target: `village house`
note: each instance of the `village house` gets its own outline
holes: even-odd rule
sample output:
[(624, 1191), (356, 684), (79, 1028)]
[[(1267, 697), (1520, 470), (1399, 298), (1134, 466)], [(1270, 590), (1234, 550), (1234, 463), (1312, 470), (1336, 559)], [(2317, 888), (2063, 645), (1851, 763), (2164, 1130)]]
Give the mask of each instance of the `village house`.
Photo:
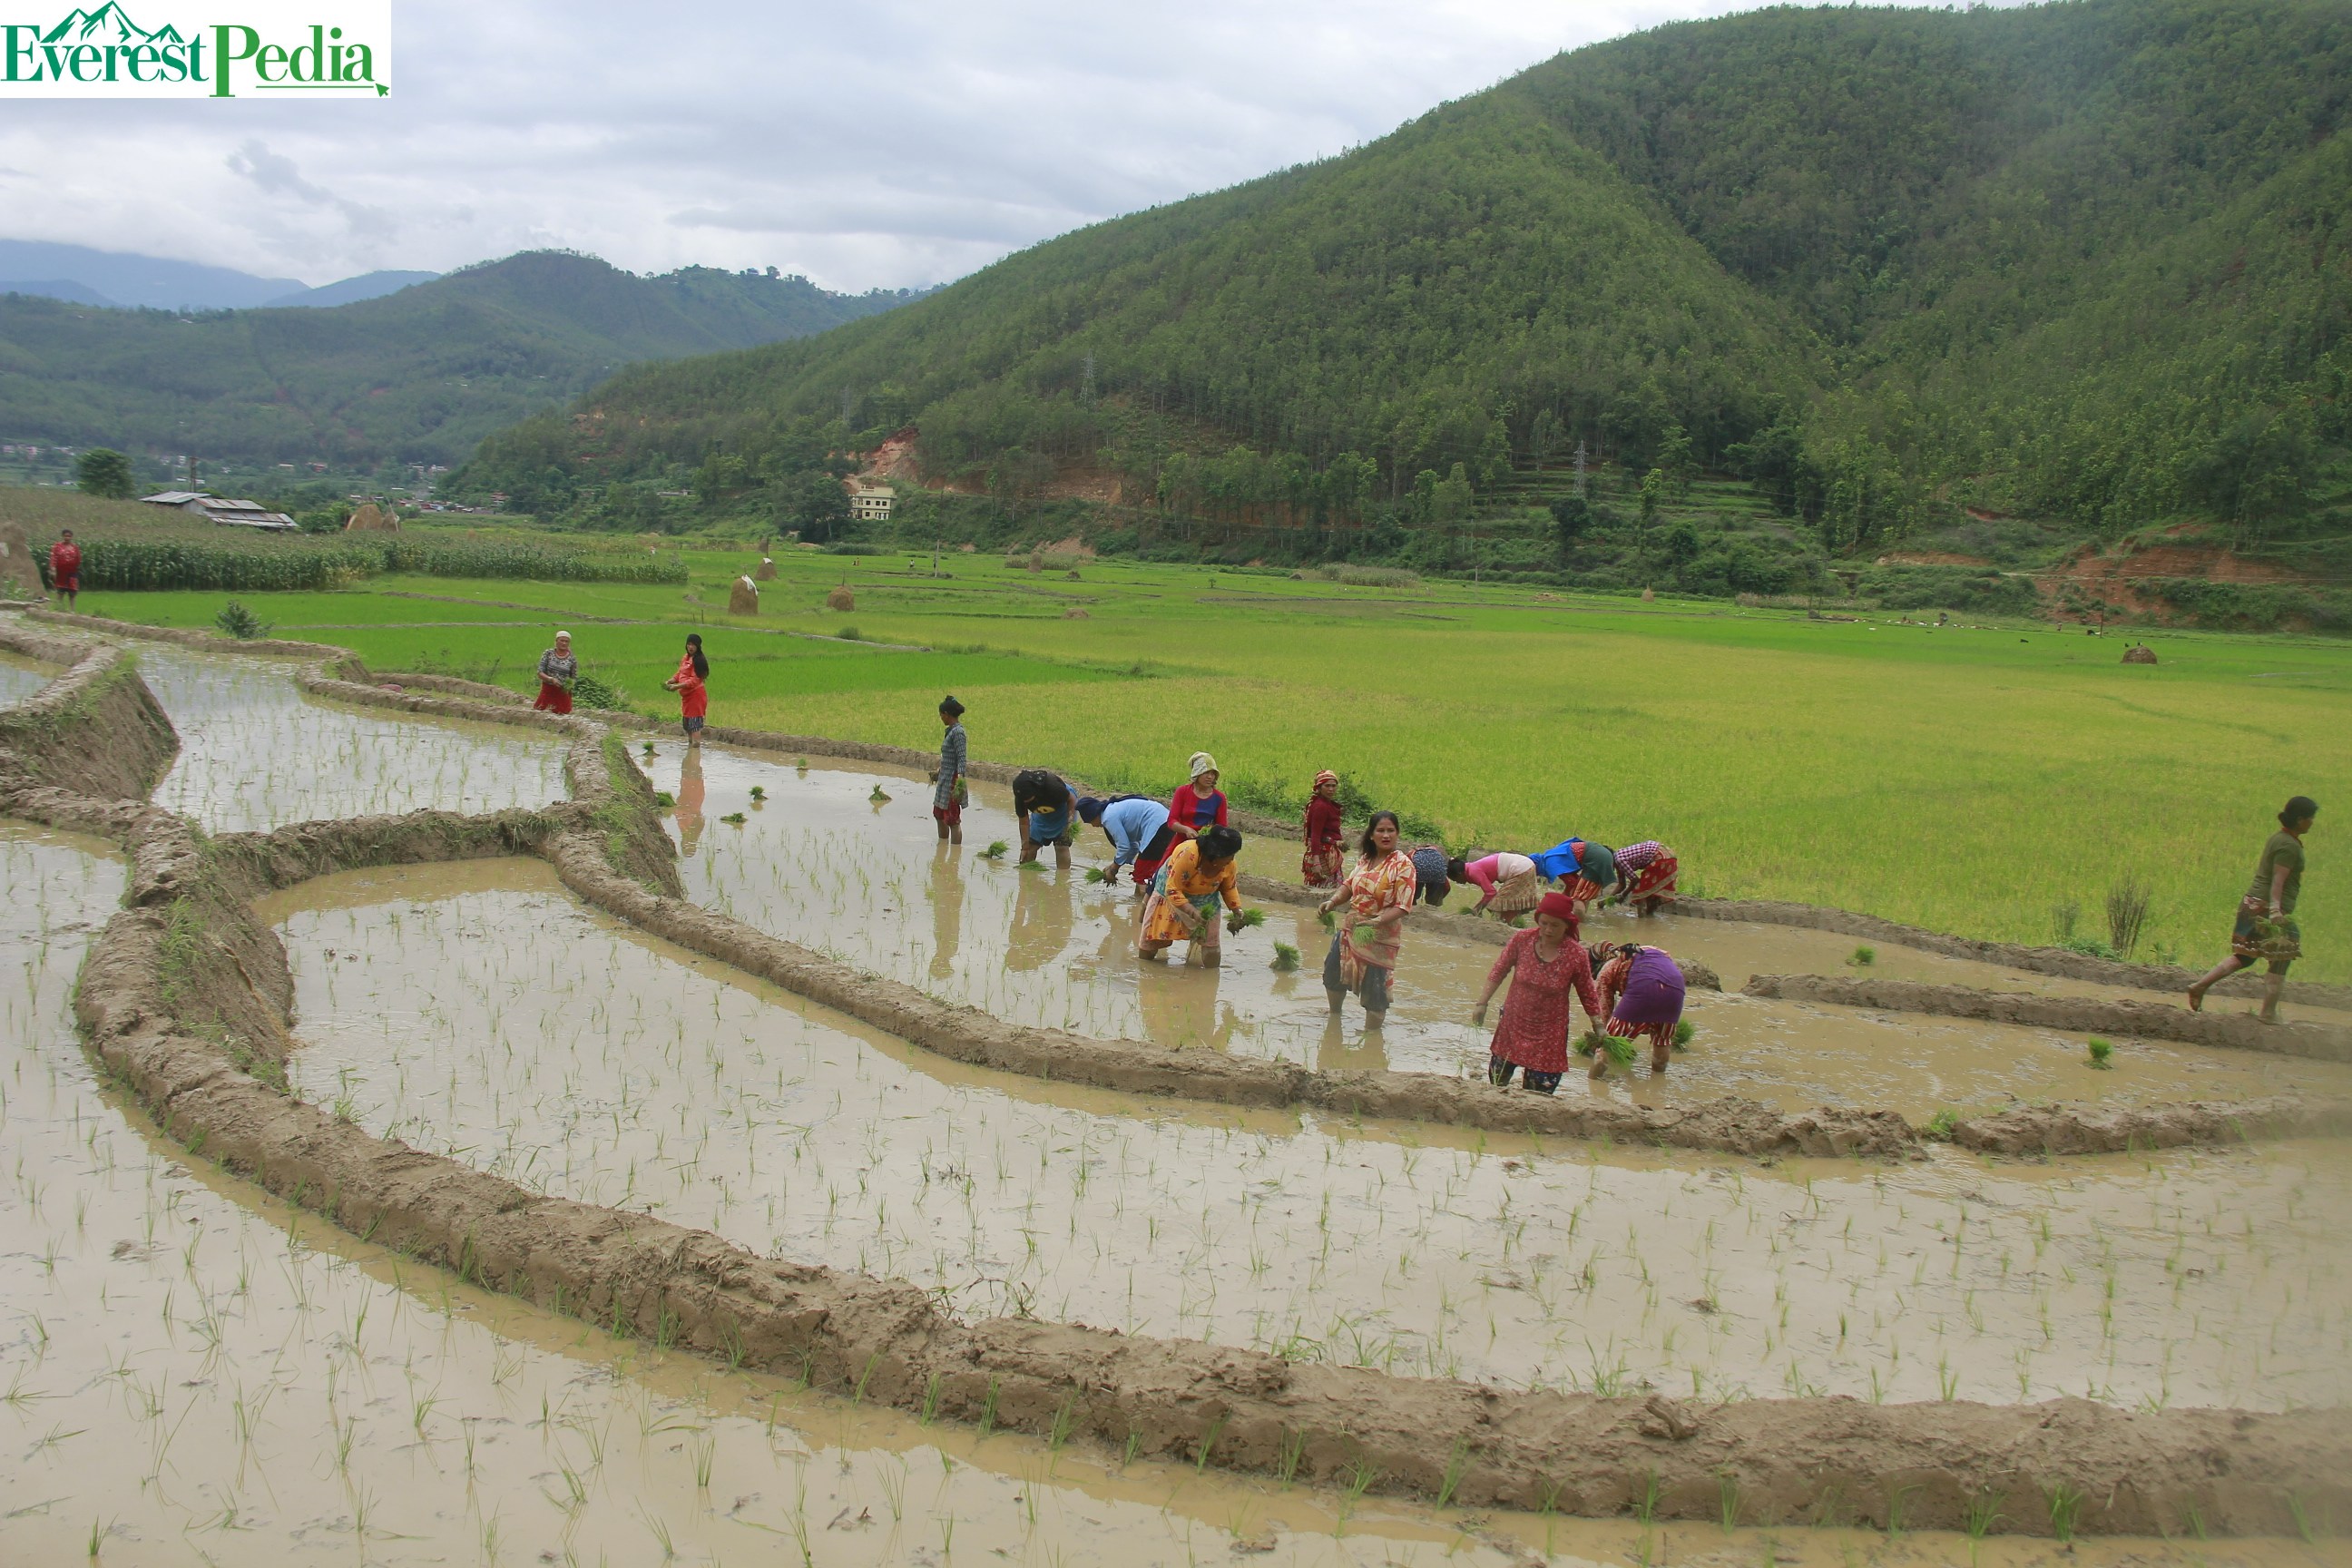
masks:
[(852, 489), (850, 501), (853, 519), (861, 521), (887, 521), (890, 517), (895, 498), (895, 490), (889, 486), (856, 485)]

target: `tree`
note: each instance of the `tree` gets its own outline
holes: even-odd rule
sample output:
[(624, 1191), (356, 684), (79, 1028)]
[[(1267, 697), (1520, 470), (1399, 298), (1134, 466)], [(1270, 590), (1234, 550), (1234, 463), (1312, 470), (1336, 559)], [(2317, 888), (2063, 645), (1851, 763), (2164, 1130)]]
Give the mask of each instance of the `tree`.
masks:
[(1670, 561), (1678, 565), (1690, 562), (1701, 552), (1701, 541), (1696, 529), (1687, 522), (1675, 525), (1668, 533), (1666, 539), (1666, 552)]
[(805, 471), (790, 478), (777, 487), (777, 517), (782, 527), (797, 529), (803, 542), (829, 543), (843, 535), (852, 519), (848, 498), (839, 480), (823, 471)]
[(1664, 475), (1672, 494), (1678, 500), (1686, 498), (1697, 468), (1690, 437), (1679, 423), (1668, 426), (1660, 444), (1657, 459), (1659, 468)]
[(1528, 436), (1529, 455), (1536, 467), (1541, 468), (1559, 450), (1565, 437), (1565, 429), (1557, 413), (1548, 407), (1538, 411), (1531, 424)]
[(1665, 481), (1663, 470), (1654, 468), (1643, 478), (1640, 490), (1636, 559), (1637, 563), (1645, 558), (1652, 527), (1655, 521), (1664, 495)]
[(1583, 497), (1572, 494), (1555, 499), (1549, 504), (1560, 552), (1565, 555), (1591, 524), (1593, 514), (1590, 504)]
[(77, 486), (86, 494), (110, 499), (128, 499), (133, 496), (135, 488), (131, 465), (128, 457), (120, 451), (101, 447), (83, 451), (76, 461)]

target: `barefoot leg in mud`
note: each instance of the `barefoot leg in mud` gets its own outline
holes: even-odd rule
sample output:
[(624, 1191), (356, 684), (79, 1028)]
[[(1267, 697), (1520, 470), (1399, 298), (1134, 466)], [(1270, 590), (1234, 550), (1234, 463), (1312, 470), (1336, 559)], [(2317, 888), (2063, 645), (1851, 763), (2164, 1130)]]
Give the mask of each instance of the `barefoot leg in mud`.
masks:
[(2246, 960), (2233, 953), (2192, 984), (2188, 991), (2189, 1005), (2192, 1011), (2201, 1011), (2204, 995), (2215, 984), (2246, 966)]

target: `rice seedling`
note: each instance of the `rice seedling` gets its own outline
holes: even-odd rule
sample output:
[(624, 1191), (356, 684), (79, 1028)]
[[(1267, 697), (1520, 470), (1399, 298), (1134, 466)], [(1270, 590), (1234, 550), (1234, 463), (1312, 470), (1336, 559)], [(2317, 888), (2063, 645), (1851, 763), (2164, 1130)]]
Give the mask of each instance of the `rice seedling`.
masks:
[(1000, 839), (992, 841), (980, 852), (982, 858), (992, 860), (1000, 860), (1009, 852), (1010, 847), (1006, 841)]
[(753, 784), (749, 790), (749, 797), (755, 802), (762, 802), (766, 799), (767, 792), (763, 785)]
[(1273, 945), (1273, 954), (1271, 967), (1277, 972), (1284, 973), (1295, 972), (1300, 968), (1301, 957), (1298, 948), (1291, 944), (1276, 941)]
[(2087, 1052), (2090, 1067), (2100, 1069), (2112, 1069), (2113, 1044), (2106, 1039), (2094, 1037), (2087, 1041)]
[(1857, 945), (1848, 960), (1849, 964), (1857, 967), (1866, 967), (1874, 965), (1877, 955), (1874, 948), (1868, 945)]
[(1696, 1036), (1696, 1025), (1687, 1018), (1676, 1021), (1672, 1033), (1672, 1045), (1674, 1049), (1679, 1050), (1685, 1049)]

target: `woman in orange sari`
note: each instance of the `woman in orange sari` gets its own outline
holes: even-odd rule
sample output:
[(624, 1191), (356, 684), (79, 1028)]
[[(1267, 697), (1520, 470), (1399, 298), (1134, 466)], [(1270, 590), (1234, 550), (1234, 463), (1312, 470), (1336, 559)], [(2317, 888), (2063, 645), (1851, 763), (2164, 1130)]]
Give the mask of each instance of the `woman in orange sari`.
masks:
[(1324, 983), (1332, 1013), (1340, 1012), (1347, 994), (1356, 993), (1365, 1008), (1368, 1027), (1381, 1028), (1390, 1005), (1392, 973), (1401, 947), (1402, 924), (1418, 897), (1418, 878), (1412, 858), (1399, 847), (1400, 826), (1395, 812), (1374, 812), (1360, 840), (1360, 860), (1321, 910), (1328, 911), (1347, 906), (1324, 966)]

